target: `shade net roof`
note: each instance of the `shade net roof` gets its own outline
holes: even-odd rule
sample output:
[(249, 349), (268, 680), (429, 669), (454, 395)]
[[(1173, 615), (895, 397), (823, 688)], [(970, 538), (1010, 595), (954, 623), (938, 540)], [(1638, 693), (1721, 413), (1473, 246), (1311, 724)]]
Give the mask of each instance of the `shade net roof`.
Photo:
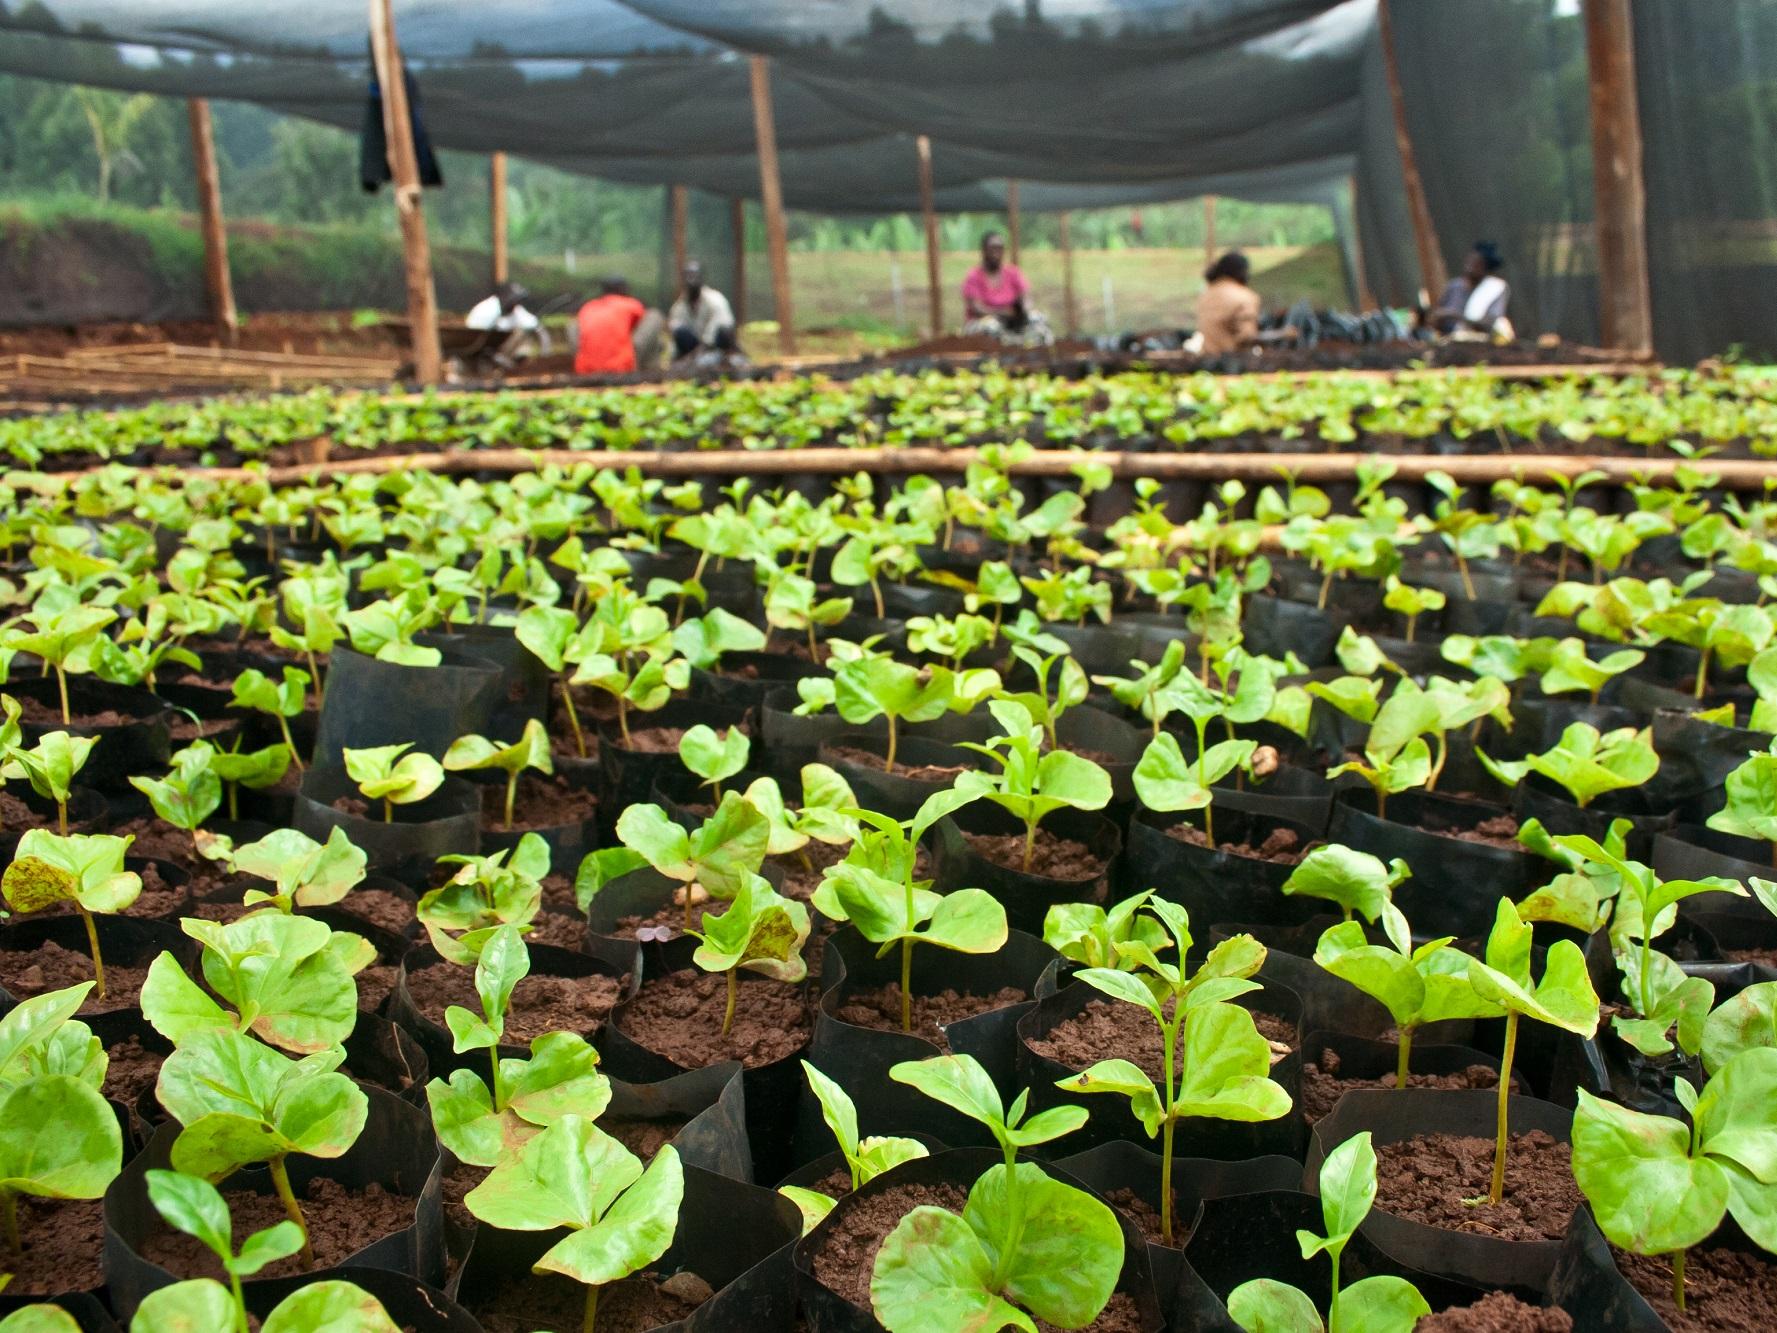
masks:
[[(505, 150), (572, 171), (633, 183), (686, 184), (715, 196), (756, 197), (758, 186), (746, 52), (769, 55), (782, 178), (788, 205), (810, 211), (876, 213), (918, 208), (913, 136), (930, 135), (939, 209), (998, 209), (1013, 178), (1027, 210), (1101, 206), (1219, 194), (1328, 204), (1378, 297), (1406, 301), (1418, 285), (1371, 0), (728, 0), (394, 0), (397, 28), (435, 145), (473, 151)], [(1519, 326), (1588, 340), (1597, 334), (1585, 56), (1577, 0), (1467, 0), (1394, 0), (1391, 7), (1411, 129), (1446, 258), (1453, 265), (1483, 235), (1505, 247)], [(1658, 339), (1669, 356), (1772, 341), (1764, 315), (1777, 291), (1777, 174), (1769, 154), (1777, 73), (1777, 0), (1711, 0), (1707, 24), (1685, 0), (1635, 0)], [(276, 6), (217, 0), (0, 0), (0, 71), (125, 89), (249, 101), (352, 129), (363, 121), (369, 69), (366, 0), (312, 0)]]

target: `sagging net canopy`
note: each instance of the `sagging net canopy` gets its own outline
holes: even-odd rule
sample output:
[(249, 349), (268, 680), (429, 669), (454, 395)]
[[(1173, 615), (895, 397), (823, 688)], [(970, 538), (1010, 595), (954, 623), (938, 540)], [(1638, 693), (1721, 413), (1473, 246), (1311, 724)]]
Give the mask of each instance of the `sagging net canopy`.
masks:
[[(930, 135), (939, 209), (995, 210), (1015, 178), (1027, 210), (1101, 206), (1221, 194), (1332, 206), (1355, 276), (1359, 233), (1364, 274), (1379, 298), (1405, 303), (1419, 285), (1372, 0), (1033, 0), (967, 5), (945, 0), (524, 0), (396, 0), (396, 22), (435, 145), (474, 151), (502, 149), (569, 170), (632, 183), (686, 184), (716, 200), (758, 195), (746, 52), (770, 55), (784, 191), (790, 207), (830, 213), (885, 213), (918, 207), (913, 136)], [(1505, 249), (1519, 328), (1596, 339), (1596, 288), (1585, 52), (1578, 0), (1393, 0), (1391, 11), (1410, 124), (1446, 261), (1456, 268), (1472, 240), (1487, 236)], [(1666, 356), (1692, 358), (1737, 342), (1767, 346), (1777, 259), (1777, 208), (1768, 145), (1777, 59), (1777, 0), (1634, 0), (1658, 341)], [(353, 129), (363, 118), (369, 67), (365, 0), (313, 0), (274, 7), (221, 0), (0, 0), (0, 70), (132, 90), (246, 100)]]

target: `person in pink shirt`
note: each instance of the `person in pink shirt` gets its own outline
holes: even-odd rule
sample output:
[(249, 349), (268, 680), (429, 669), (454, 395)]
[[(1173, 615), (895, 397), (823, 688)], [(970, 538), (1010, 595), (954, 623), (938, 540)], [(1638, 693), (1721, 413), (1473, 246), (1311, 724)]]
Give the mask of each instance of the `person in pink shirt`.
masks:
[(1046, 344), (1054, 340), (1043, 316), (1031, 308), (1029, 283), (1018, 266), (1005, 260), (1005, 238), (997, 231), (989, 231), (982, 239), (980, 264), (970, 270), (962, 285), (966, 321), (963, 332), (972, 335), (989, 335), (1027, 344)]

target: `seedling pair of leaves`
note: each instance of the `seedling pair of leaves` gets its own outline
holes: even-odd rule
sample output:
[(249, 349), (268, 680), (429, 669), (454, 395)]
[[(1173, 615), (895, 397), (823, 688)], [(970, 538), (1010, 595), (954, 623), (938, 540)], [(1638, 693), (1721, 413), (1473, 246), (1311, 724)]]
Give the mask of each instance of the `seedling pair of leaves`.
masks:
[(1324, 1324), (1313, 1300), (1298, 1288), (1270, 1279), (1253, 1279), (1230, 1292), (1226, 1305), (1234, 1322), (1249, 1333), (1410, 1333), (1420, 1319), (1432, 1311), (1414, 1284), (1394, 1275), (1375, 1275), (1343, 1287), (1340, 1281), (1340, 1262), (1345, 1249), (1373, 1207), (1377, 1190), (1376, 1157), (1368, 1130), (1339, 1144), (1324, 1158), (1318, 1178), (1325, 1236), (1298, 1229), (1296, 1238), (1304, 1261), (1325, 1252), (1332, 1266), (1328, 1321)]
[(323, 844), (294, 829), (279, 829), (256, 841), (236, 847), (228, 836), (207, 834), (199, 839), (200, 852), (208, 859), (225, 863), (232, 872), (271, 885), (270, 889), (248, 888), (242, 898), (247, 906), (265, 904), (287, 914), (299, 907), (327, 906), (340, 902), (366, 877), (367, 855), (353, 844), (342, 828), (335, 826)]
[[(804, 1059), (801, 1064), (809, 1086), (820, 1106), (825, 1123), (834, 1136), (849, 1173), (853, 1193), (875, 1177), (907, 1161), (927, 1156), (927, 1148), (916, 1139), (888, 1136), (860, 1137), (855, 1105), (842, 1087)], [(795, 1186), (780, 1186), (778, 1192), (795, 1203), (803, 1217), (804, 1234), (818, 1224), (835, 1205), (836, 1200), (817, 1191)]]
[(1603, 794), (1643, 785), (1656, 774), (1661, 762), (1651, 743), (1651, 730), (1628, 727), (1602, 733), (1587, 723), (1576, 722), (1566, 727), (1556, 745), (1547, 751), (1518, 761), (1495, 760), (1477, 747), (1476, 754), (1492, 777), (1511, 788), (1516, 787), (1532, 771), (1562, 786), (1582, 810)]
[(1160, 954), (1171, 947), (1171, 939), (1161, 921), (1141, 911), (1153, 891), (1146, 889), (1106, 909), (1091, 903), (1061, 903), (1050, 906), (1045, 914), (1043, 940), (1065, 959), (1080, 966), (1129, 970), (1140, 966), (1139, 955), (1126, 955), (1117, 949), (1119, 943), (1140, 942), (1153, 953)]
[[(209, 1330), (213, 1333), (247, 1333), (250, 1325), (240, 1282), (303, 1249), (305, 1232), (290, 1219), (249, 1235), (238, 1253), (234, 1250), (230, 1212), (221, 1193), (207, 1180), (177, 1171), (150, 1169), (144, 1175), (150, 1200), (167, 1224), (199, 1241), (217, 1257), (227, 1277), (227, 1285), (208, 1278), (185, 1280), (156, 1290), (143, 1299), (131, 1323), (131, 1333), (163, 1333), (169, 1329)], [(399, 1333), (399, 1329), (375, 1297), (354, 1284), (336, 1279), (307, 1284), (281, 1301), (259, 1326), (262, 1333), (312, 1333), (321, 1329), (343, 1333)]]
[(364, 749), (342, 749), (342, 757), (347, 774), (368, 801), (380, 801), (385, 822), (393, 822), (395, 806), (417, 804), (432, 796), (443, 784), (446, 772), (437, 760), (422, 752), (413, 752), (411, 742)]
[(833, 768), (819, 763), (804, 765), (800, 771), (801, 807), (789, 809), (776, 780), (768, 776), (755, 779), (746, 789), (742, 796), (766, 818), (769, 828), (766, 851), (769, 857), (799, 853), (804, 869), (812, 871), (813, 865), (805, 850), (810, 840), (837, 847), (850, 845), (858, 836), (858, 821), (852, 813), (860, 804), (848, 782)]
[(701, 929), (688, 932), (700, 941), (692, 960), (701, 970), (725, 976), (726, 996), (720, 1035), (726, 1038), (731, 1031), (738, 995), (738, 974), (742, 969), (785, 983), (800, 983), (807, 975), (807, 965), (800, 952), (811, 930), (807, 906), (778, 893), (761, 875), (749, 875), (725, 911), (718, 916), (705, 912)]
[(920, 669), (871, 650), (835, 663), (833, 670), (834, 706), (845, 722), (861, 726), (880, 716), (886, 719), (888, 738), (883, 771), (894, 770), (901, 725), (935, 720), (947, 711), (966, 712), (981, 700), (999, 692), (999, 674), (986, 668), (956, 672), (938, 665)]
[(616, 833), (625, 847), (640, 855), (656, 872), (682, 885), (685, 930), (689, 931), (698, 897), (733, 900), (764, 862), (772, 826), (758, 808), (737, 793), (726, 792), (713, 814), (694, 831), (688, 831), (657, 805), (633, 805), (625, 809), (617, 822)]
[(1024, 825), (1022, 869), (1031, 870), (1037, 832), (1043, 817), (1065, 807), (1089, 812), (1105, 808), (1114, 793), (1106, 770), (1092, 761), (1063, 749), (1044, 750), (1044, 731), (1024, 705), (1011, 698), (998, 698), (987, 706), (1005, 733), (982, 744), (963, 742), (960, 748), (970, 749), (1001, 765), (997, 775), (973, 768), (958, 775), (952, 788), (966, 800), (985, 799), (1003, 808)]
[(1017, 1161), (1019, 1151), (1052, 1141), (1080, 1128), (1088, 1118), (1083, 1108), (1064, 1105), (1026, 1117), (1027, 1089), (1008, 1108), (981, 1064), (967, 1055), (896, 1064), (891, 1077), (988, 1128), (1005, 1157), (974, 1182), (961, 1215), (928, 1205), (909, 1211), (885, 1240), (875, 1260), (871, 1282), (872, 1311), (889, 1333), (950, 1333), (958, 1327), (1013, 1328), (1036, 1333), (1032, 1315), (1058, 1327), (1079, 1328), (1091, 1322), (1108, 1303), (1122, 1269), (1125, 1243), (1117, 1217), (1104, 1203), (1047, 1175), (1037, 1164)]
[(60, 835), (34, 828), (21, 837), (12, 862), (0, 879), (0, 891), (13, 911), (27, 915), (64, 902), (73, 902), (83, 921), (93, 962), (98, 996), (105, 996), (104, 965), (94, 916), (123, 912), (139, 897), (143, 886), (139, 875), (125, 868), (125, 860), (132, 838), (109, 835)]
[(446, 883), (422, 895), (416, 907), (416, 916), (425, 928), (433, 948), (448, 962), (473, 966), (490, 934), (507, 924), (527, 929), (541, 907), (543, 879), (550, 872), (551, 854), (547, 842), (537, 833), (526, 833), (514, 848), (484, 855), (454, 855), (440, 858), (440, 863), (461, 865)]
[(57, 811), (57, 831), (65, 835), (68, 830), (67, 811), (74, 787), (74, 779), (83, 768), (97, 742), (96, 738), (75, 736), (65, 731), (45, 732), (32, 747), (22, 746), (16, 726), (18, 706), (8, 698), (5, 702), (12, 706), (4, 724), (0, 724), (0, 778), (9, 781), (26, 780), (37, 795), (55, 803)]
[(1248, 1122), (1275, 1120), (1291, 1110), (1291, 1097), (1270, 1077), (1271, 1049), (1247, 1010), (1228, 1001), (1261, 988), (1251, 978), (1263, 964), (1267, 950), (1251, 935), (1237, 935), (1214, 946), (1194, 975), (1188, 968), (1193, 939), (1184, 907), (1150, 896), (1144, 909), (1162, 924), (1176, 949), (1176, 963), (1166, 963), (1139, 937), (1119, 942), (1113, 947), (1135, 970), (1087, 968), (1076, 978), (1111, 998), (1144, 1009), (1158, 1025), (1162, 1043), (1162, 1078), (1159, 1086), (1141, 1067), (1121, 1057), (1102, 1061), (1056, 1085), (1074, 1093), (1108, 1093), (1126, 1097), (1149, 1135), (1162, 1137), (1162, 1233), (1169, 1243), (1173, 1233), (1171, 1180), (1174, 1131), (1180, 1119), (1194, 1116)]
[(303, 713), (307, 689), (311, 683), (310, 675), (298, 668), (285, 666), (280, 682), (274, 682), (262, 672), (252, 667), (244, 671), (234, 681), (231, 706), (261, 712), (273, 718), (279, 728), (282, 740), (300, 772), (304, 766), (290, 731), (289, 720)]
[(505, 745), (479, 735), (467, 735), (454, 741), (443, 756), (442, 769), (452, 772), (494, 770), (504, 773), (506, 781), (504, 797), (504, 827), (509, 831), (513, 828), (516, 792), (519, 779), (528, 768), (547, 775), (555, 771), (548, 734), (541, 721), (531, 718), (526, 724), (518, 741)]
[(1752, 753), (1726, 777), (1724, 807), (1709, 817), (1707, 825), (1710, 829), (1736, 836), (1769, 843), (1772, 865), (1777, 868), (1777, 741), (1770, 751)]

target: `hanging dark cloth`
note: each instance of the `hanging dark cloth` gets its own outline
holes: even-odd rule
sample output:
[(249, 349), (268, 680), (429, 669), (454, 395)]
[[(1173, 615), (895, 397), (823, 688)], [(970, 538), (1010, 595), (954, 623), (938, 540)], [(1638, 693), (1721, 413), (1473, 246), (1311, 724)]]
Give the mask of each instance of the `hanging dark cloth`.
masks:
[[(361, 133), (360, 152), (360, 178), (363, 189), (372, 194), (392, 179), (388, 158), (381, 90), (375, 74), (373, 61), (366, 112)], [(424, 126), (418, 86), (410, 70), (403, 66), (403, 79), (406, 90), (420, 181), (423, 186), (443, 186), (442, 174)]]

